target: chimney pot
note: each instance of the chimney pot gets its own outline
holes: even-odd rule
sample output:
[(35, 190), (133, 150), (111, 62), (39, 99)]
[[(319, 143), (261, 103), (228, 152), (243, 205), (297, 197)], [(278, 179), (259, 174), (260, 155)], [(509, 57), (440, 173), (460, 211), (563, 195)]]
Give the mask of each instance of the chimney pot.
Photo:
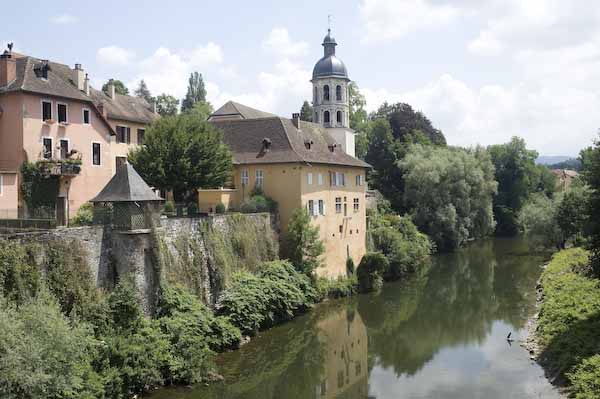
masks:
[(81, 64), (77, 63), (76, 63), (73, 70), (73, 82), (77, 88), (77, 89), (81, 91), (85, 91), (85, 74)]
[(298, 130), (299, 128), (300, 114), (298, 113), (293, 113), (292, 116), (292, 121), (294, 125)]
[(87, 73), (85, 75), (84, 82), (84, 86), (83, 84), (84, 90), (84, 91), (89, 97), (90, 93), (90, 89), (89, 80), (90, 80)]
[(111, 99), (115, 99), (115, 90), (114, 79), (110, 79), (108, 83), (107, 92), (107, 94)]
[(5, 51), (0, 57), (0, 87), (6, 86), (11, 83), (16, 79), (16, 60), (12, 56), (11, 52)]

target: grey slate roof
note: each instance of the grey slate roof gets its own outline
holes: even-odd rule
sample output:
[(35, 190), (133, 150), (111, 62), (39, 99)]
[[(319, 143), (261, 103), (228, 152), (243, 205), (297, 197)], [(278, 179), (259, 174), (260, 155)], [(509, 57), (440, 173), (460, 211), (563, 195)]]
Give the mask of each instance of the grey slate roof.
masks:
[(259, 110), (237, 103), (233, 101), (229, 101), (226, 103), (217, 110), (210, 115), (209, 121), (220, 118), (233, 118), (237, 117), (239, 119), (254, 119), (259, 118), (272, 117), (276, 116), (276, 115)]
[(151, 106), (144, 99), (131, 96), (116, 95), (114, 100), (104, 93), (91, 88), (89, 97), (85, 92), (79, 90), (72, 79), (72, 71), (69, 66), (55, 62), (49, 61), (48, 79), (40, 79), (35, 72), (35, 67), (41, 65), (42, 60), (32, 57), (13, 53), (16, 59), (17, 79), (7, 86), (0, 88), (0, 94), (9, 92), (22, 91), (51, 96), (55, 96), (64, 98), (93, 103), (96, 107), (101, 104), (106, 108), (108, 118), (149, 124), (159, 117), (154, 113)]
[(126, 163), (119, 168), (117, 172), (97, 196), (89, 202), (128, 202), (163, 201), (147, 184), (135, 170), (132, 165)]
[[(292, 162), (327, 164), (370, 168), (370, 165), (347, 154), (339, 147), (332, 152), (329, 146), (335, 144), (333, 138), (318, 124), (300, 121), (300, 130), (295, 127), (292, 120), (275, 116), (266, 118), (227, 120), (212, 120), (212, 124), (223, 132), (224, 141), (230, 148), (233, 154), (235, 164), (287, 163)], [(270, 140), (271, 144), (267, 151), (262, 143), (265, 138)], [(304, 143), (308, 142), (312, 143), (309, 150)]]

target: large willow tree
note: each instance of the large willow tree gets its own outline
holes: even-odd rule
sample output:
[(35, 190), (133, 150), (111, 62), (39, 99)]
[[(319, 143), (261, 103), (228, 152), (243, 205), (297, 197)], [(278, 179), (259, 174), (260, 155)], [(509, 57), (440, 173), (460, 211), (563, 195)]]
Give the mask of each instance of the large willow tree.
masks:
[(456, 249), (471, 239), (482, 238), (493, 233), (495, 225), (493, 217), (492, 200), (498, 186), (494, 178), (494, 167), (486, 150), (482, 148), (468, 150), (457, 148), (415, 144), (409, 147), (407, 154), (398, 165), (403, 172), (404, 182), (404, 201), (419, 229), (429, 235), (439, 249), (444, 251)]

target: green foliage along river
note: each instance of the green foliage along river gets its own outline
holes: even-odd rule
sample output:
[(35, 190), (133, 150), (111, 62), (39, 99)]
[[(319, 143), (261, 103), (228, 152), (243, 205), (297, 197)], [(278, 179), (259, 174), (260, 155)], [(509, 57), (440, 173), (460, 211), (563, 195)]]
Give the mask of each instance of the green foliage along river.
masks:
[[(264, 332), (237, 351), (221, 354), (217, 359), (217, 367), (225, 381), (205, 386), (161, 390), (152, 395), (152, 399), (220, 399), (390, 398), (486, 398), (559, 398), (558, 394), (544, 377), (541, 368), (531, 361), (526, 350), (520, 347), (518, 341), (525, 338), (525, 327), (528, 319), (535, 311), (535, 285), (547, 255), (531, 253), (526, 243), (519, 239), (496, 239), (476, 243), (454, 253), (436, 256), (428, 269), (408, 282), (386, 284), (380, 293), (360, 296), (348, 300), (332, 301), (318, 306), (311, 312), (288, 323)], [(517, 341), (511, 345), (505, 340), (509, 331)]]

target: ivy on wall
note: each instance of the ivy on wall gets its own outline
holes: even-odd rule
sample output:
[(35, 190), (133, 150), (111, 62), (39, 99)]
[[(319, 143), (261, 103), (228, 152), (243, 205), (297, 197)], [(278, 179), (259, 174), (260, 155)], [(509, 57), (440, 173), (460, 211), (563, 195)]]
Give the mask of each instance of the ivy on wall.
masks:
[(21, 189), (22, 197), (30, 212), (39, 213), (47, 213), (53, 216), (56, 205), (56, 201), (59, 189), (59, 180), (57, 176), (52, 176), (47, 173), (47, 166), (45, 161), (41, 161), (34, 163), (25, 162), (21, 165), (21, 174), (22, 178)]

